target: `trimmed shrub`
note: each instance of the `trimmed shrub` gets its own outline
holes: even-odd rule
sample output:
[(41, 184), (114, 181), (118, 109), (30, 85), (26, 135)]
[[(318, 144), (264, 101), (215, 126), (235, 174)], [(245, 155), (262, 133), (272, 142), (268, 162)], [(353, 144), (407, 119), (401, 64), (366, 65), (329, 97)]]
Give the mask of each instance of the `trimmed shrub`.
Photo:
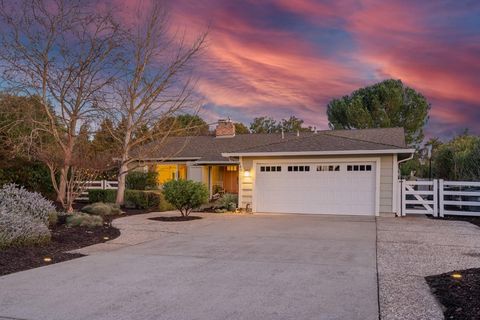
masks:
[(170, 203), (166, 200), (163, 191), (161, 192), (159, 192), (160, 199), (160, 203), (158, 207), (159, 212), (170, 211), (177, 209)]
[(48, 226), (51, 228), (57, 225), (58, 221), (58, 213), (56, 212), (50, 212), (48, 218)]
[(199, 207), (208, 201), (209, 195), (208, 189), (203, 183), (190, 180), (184, 180), (172, 180), (163, 184), (163, 190), (165, 197), (165, 199), (179, 210), (182, 216), (188, 216), (192, 210)]
[(100, 202), (107, 203), (114, 203), (116, 200), (116, 195), (117, 191), (112, 189), (102, 190), (104, 189), (90, 189), (92, 190), (88, 190), (88, 194), (89, 202), (94, 203)]
[(229, 193), (225, 193), (218, 201), (218, 203), (220, 207), (229, 211), (233, 211), (237, 208), (238, 202), (238, 195)]
[(22, 187), (18, 187), (14, 184), (8, 184), (0, 188), (0, 247), (6, 247), (12, 245), (41, 244), (49, 241), (50, 237), (50, 232), (48, 229), (49, 222), (54, 220), (55, 207), (51, 201), (47, 200), (37, 193), (28, 191)]
[(126, 188), (133, 190), (152, 190), (157, 189), (157, 172), (146, 172), (148, 173), (134, 171), (129, 173), (126, 177)]
[(85, 213), (75, 213), (70, 215), (66, 218), (66, 222), (68, 226), (73, 227), (78, 227), (76, 226), (91, 228), (101, 226), (103, 225), (103, 221), (102, 217)]
[(154, 191), (132, 190), (126, 190), (125, 195), (125, 206), (129, 208), (144, 209), (159, 208), (161, 201), (161, 191)]
[(82, 212), (91, 214), (95, 215), (106, 216), (120, 214), (124, 213), (120, 210), (120, 206), (112, 203), (106, 203), (98, 202), (96, 203), (91, 204), (84, 206), (81, 210)]

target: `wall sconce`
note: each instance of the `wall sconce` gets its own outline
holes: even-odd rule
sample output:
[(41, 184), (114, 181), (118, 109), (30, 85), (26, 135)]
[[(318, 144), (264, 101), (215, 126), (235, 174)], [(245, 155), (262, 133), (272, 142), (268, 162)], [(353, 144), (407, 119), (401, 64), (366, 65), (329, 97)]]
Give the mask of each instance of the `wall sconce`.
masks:
[(245, 170), (244, 173), (244, 177), (250, 177), (250, 170)]

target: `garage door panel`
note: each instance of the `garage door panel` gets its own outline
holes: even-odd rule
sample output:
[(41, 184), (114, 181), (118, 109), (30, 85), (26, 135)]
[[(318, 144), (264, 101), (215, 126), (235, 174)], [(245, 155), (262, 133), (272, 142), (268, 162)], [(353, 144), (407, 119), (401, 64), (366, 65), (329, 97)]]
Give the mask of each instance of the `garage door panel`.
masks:
[[(373, 215), (375, 211), (375, 162), (370, 162), (350, 163), (298, 163), (294, 164), (278, 163), (258, 164), (256, 168), (255, 197), (257, 212), (280, 212), (293, 213)], [(274, 171), (266, 171), (268, 167)]]

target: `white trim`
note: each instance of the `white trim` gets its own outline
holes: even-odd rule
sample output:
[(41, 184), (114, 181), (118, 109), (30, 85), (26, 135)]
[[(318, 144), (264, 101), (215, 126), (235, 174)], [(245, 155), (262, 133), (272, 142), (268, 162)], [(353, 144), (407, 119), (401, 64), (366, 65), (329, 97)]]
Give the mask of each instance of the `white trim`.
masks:
[(239, 163), (239, 161), (197, 161), (193, 162), (197, 165), (208, 164), (215, 164), (232, 165), (238, 165)]
[(346, 163), (353, 162), (375, 162), (376, 177), (375, 196), (375, 216), (380, 216), (380, 187), (381, 165), (381, 157), (359, 157), (355, 158), (351, 158), (341, 158), (299, 159), (261, 159), (253, 160), (252, 167), (250, 171), (253, 171), (252, 178), (252, 212), (255, 214), (257, 205), (256, 202), (256, 194), (255, 181), (257, 176), (255, 171), (258, 164), (277, 163), (303, 163), (336, 162), (342, 162)]
[(385, 154), (414, 153), (416, 149), (384, 149), (382, 150), (348, 150), (326, 151), (309, 151), (287, 152), (244, 152), (226, 153), (222, 153), (222, 157), (237, 157), (241, 156), (248, 157), (257, 157), (280, 156), (298, 156), (321, 155), (355, 155), (370, 154), (368, 155), (377, 154)]
[(392, 184), (393, 182), (392, 191), (392, 212), (396, 213), (397, 211), (397, 204), (398, 183), (398, 156), (399, 155), (395, 154), (393, 155), (392, 166), (393, 166), (392, 171)]

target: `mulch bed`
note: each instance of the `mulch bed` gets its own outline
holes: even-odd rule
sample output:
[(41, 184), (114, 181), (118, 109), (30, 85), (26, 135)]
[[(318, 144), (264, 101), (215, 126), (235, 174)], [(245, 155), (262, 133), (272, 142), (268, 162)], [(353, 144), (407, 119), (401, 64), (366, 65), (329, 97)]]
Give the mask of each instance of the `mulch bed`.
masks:
[[(480, 268), (469, 269), (431, 276), (425, 278), (433, 293), (445, 308), (444, 313), (445, 319), (460, 319), (464, 320), (471, 319), (480, 319)], [(454, 273), (462, 274), (460, 279), (456, 279), (451, 276)]]
[(466, 221), (476, 225), (480, 227), (480, 217), (466, 216), (446, 216), (442, 219), (448, 220), (465, 221)]
[[(0, 250), (0, 276), (16, 272), (30, 269), (51, 264), (69, 260), (84, 256), (81, 254), (65, 253), (68, 251), (111, 240), (121, 235), (119, 230), (109, 225), (94, 228), (76, 227), (71, 228), (64, 225), (61, 225), (52, 230), (52, 241), (48, 244), (43, 246), (13, 247)], [(46, 257), (51, 258), (52, 262), (46, 262), (42, 259)], [(108, 240), (103, 238), (108, 236)]]
[(188, 221), (202, 219), (202, 217), (196, 216), (171, 216), (165, 217), (167, 216), (163, 217), (159, 217), (149, 218), (149, 220), (159, 221), (166, 222), (175, 222)]

